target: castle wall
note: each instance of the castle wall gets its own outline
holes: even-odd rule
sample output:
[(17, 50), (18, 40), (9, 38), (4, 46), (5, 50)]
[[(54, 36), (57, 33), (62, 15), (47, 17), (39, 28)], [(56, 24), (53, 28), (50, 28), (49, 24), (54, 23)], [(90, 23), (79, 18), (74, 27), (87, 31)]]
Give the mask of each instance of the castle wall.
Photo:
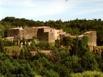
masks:
[(19, 39), (20, 37), (21, 30), (24, 30), (21, 28), (12, 28), (8, 30), (7, 31), (7, 37), (13, 37), (15, 39)]
[(17, 36), (19, 34), (19, 30), (17, 29), (10, 29), (12, 30), (8, 30), (7, 35), (10, 36)]
[[(20, 39), (18, 40), (27, 39), (27, 40), (30, 39), (36, 38), (42, 41), (47, 41), (49, 43), (55, 43), (55, 40), (60, 39), (60, 35), (64, 33), (62, 30), (59, 30), (52, 28), (44, 26), (40, 27), (32, 27), (21, 29), (23, 28), (15, 28), (9, 29), (7, 33), (7, 37), (14, 37), (14, 39)], [(81, 40), (82, 37), (87, 36), (88, 38), (88, 46), (91, 48), (93, 48), (93, 46), (97, 46), (97, 42), (96, 39), (97, 41), (96, 31), (87, 31), (89, 32), (85, 32), (84, 34), (78, 36), (78, 39), (79, 37)], [(65, 33), (64, 36), (67, 37), (76, 38), (77, 36), (75, 36)]]
[(52, 42), (52, 39), (54, 41), (56, 36), (54, 36), (55, 34), (54, 30), (55, 32), (55, 30), (49, 27), (42, 26), (44, 27), (35, 27), (27, 28), (29, 27), (22, 29), (24, 28), (17, 27), (19, 28), (12, 28), (7, 31), (8, 35), (7, 33), (7, 37), (14, 37), (14, 39), (22, 40), (23, 39), (28, 39), (37, 38), (41, 40), (47, 41), (48, 42)]
[(13, 29), (9, 29), (7, 32), (7, 37), (14, 37), (14, 39), (21, 39), (19, 40), (26, 39), (31, 39), (37, 36), (36, 30), (37, 31), (35, 28), (23, 28), (25, 29), (17, 28), (11, 28)]
[(85, 32), (84, 35), (86, 35), (88, 38), (88, 45), (91, 46), (97, 46), (97, 38), (96, 31), (87, 31), (89, 32)]
[(55, 28), (45, 27), (38, 27), (37, 33), (37, 37), (39, 40), (43, 40), (48, 42), (49, 43), (55, 43), (55, 39), (56, 41), (59, 35), (59, 30), (53, 29)]
[(55, 31), (51, 31), (50, 33), (49, 31), (49, 35), (48, 40), (49, 38), (48, 42), (51, 43), (55, 43), (55, 39), (56, 41), (55, 36)]
[(37, 38), (42, 41), (48, 41), (49, 33), (48, 32), (44, 32), (44, 30), (45, 29), (41, 28), (39, 30), (38, 28), (37, 34)]
[(22, 37), (25, 39), (31, 39), (35, 37), (35, 30), (32, 28), (24, 28), (24, 30), (22, 32)]

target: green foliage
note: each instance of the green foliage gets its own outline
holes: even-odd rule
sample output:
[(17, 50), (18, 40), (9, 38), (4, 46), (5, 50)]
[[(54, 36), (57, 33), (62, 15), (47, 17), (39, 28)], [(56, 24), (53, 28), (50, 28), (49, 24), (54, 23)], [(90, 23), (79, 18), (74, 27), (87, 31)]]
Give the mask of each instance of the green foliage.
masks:
[(85, 71), (87, 72), (79, 73), (72, 73), (70, 77), (103, 77), (103, 73), (102, 72), (94, 71)]
[(21, 48), (18, 46), (5, 46), (4, 49), (5, 54), (9, 55), (10, 56), (18, 57), (21, 51)]
[(73, 38), (65, 37), (60, 40), (60, 45), (67, 46), (73, 46), (74, 40)]
[[(77, 49), (76, 53), (78, 53), (76, 54), (82, 57), (82, 55), (84, 55), (86, 51), (89, 51), (88, 46), (87, 48), (88, 44), (88, 39), (85, 35), (82, 39), (77, 39), (76, 44), (75, 45), (77, 46), (73, 47)], [(76, 47), (77, 47), (78, 48), (76, 48)]]
[(3, 75), (5, 77), (34, 77), (35, 75), (35, 73), (31, 67), (30, 64), (24, 61), (21, 62), (16, 60), (7, 59), (3, 61), (0, 63), (0, 71), (1, 75)]
[[(46, 42), (40, 42), (37, 40), (36, 39), (32, 40), (30, 45), (29, 45), (27, 40), (23, 40), (20, 42), (23, 42), (22, 50), (19, 50), (20, 48), (15, 46), (17, 42), (15, 41), (9, 41), (5, 39), (0, 38), (0, 77), (71, 77), (103, 77), (102, 73), (103, 71), (103, 53), (99, 54), (95, 54), (91, 52), (88, 51), (87, 46), (88, 39), (85, 37), (81, 38), (83, 39), (77, 39), (79, 38), (73, 39), (67, 38), (63, 38), (61, 41), (57, 40), (55, 46), (53, 45), (51, 45)], [(0, 37), (3, 37), (5, 33), (5, 29), (6, 30), (10, 28), (20, 26), (24, 27), (29, 26), (29, 27), (34, 26), (42, 26), (44, 25), (59, 29), (62, 29), (67, 32), (77, 35), (89, 30), (96, 30), (98, 35), (97, 39), (98, 45), (102, 45), (103, 43), (103, 21), (99, 19), (100, 20), (78, 20), (78, 19), (70, 21), (63, 21), (59, 20), (55, 21), (51, 21), (51, 20), (46, 22), (29, 20), (25, 19), (24, 18), (20, 19), (13, 17), (6, 17), (0, 21)], [(33, 57), (30, 53), (31, 49), (33, 51), (46, 50), (44, 49), (50, 50), (52, 51), (51, 55), (47, 56), (43, 54), (40, 53), (34, 56)], [(11, 57), (6, 55), (7, 52), (15, 52), (13, 51), (17, 52), (16, 55), (18, 54), (18, 51), (22, 51), (20, 53), (20, 56), (16, 58)], [(100, 71), (102, 72), (97, 72)], [(85, 72), (86, 71), (88, 72)]]
[(51, 20), (46, 22), (40, 21), (38, 21), (28, 20), (24, 18), (18, 19), (20, 18), (10, 17), (6, 17), (0, 21), (0, 34), (3, 35), (4, 33), (3, 34), (4, 30), (5, 30), (12, 27), (24, 26), (22, 27), (30, 26), (28, 27), (35, 26), (45, 26), (43, 25), (47, 26), (54, 27), (52, 28), (62, 29), (66, 32), (68, 32), (72, 34), (76, 34), (77, 35), (82, 33), (86, 31), (92, 30), (96, 30), (97, 32), (97, 37), (98, 35), (97, 39), (98, 45), (102, 45), (103, 43), (103, 35), (102, 37), (103, 32), (103, 28), (102, 24), (103, 26), (103, 21), (99, 19), (90, 20), (82, 19), (84, 20), (75, 19), (77, 20), (68, 21), (64, 21), (60, 20), (54, 21)]
[(96, 55), (91, 52), (87, 52), (83, 55), (82, 59), (81, 64), (82, 62), (82, 66), (83, 66), (85, 70), (99, 70), (98, 66), (99, 68), (99, 66), (96, 60), (95, 56)]
[[(91, 52), (86, 51), (84, 55), (81, 57), (77, 55), (70, 55), (69, 51), (67, 50), (69, 49), (63, 48), (57, 48), (55, 47), (53, 51), (55, 53), (51, 58), (42, 54), (39, 54), (31, 58), (31, 54), (30, 56), (27, 48), (28, 47), (24, 47), (24, 51), (23, 49), (21, 56), (20, 54), (21, 57), (17, 59), (12, 58), (6, 55), (4, 54), (6, 53), (0, 52), (0, 74), (5, 77), (12, 77), (10, 76), (17, 77), (33, 77), (37, 76), (44, 77), (70, 77), (71, 73), (76, 73), (85, 71), (90, 70), (94, 71), (95, 70), (99, 70), (101, 69), (102, 71), (102, 68), (98, 66), (102, 66), (101, 65), (97, 63), (102, 63), (101, 55), (91, 53)], [(72, 76), (76, 77), (74, 75), (74, 74)], [(101, 61), (96, 61), (99, 60)]]
[(31, 55), (29, 46), (23, 46), (21, 50), (19, 58), (23, 59), (27, 59), (31, 58)]
[(4, 51), (4, 47), (3, 40), (4, 39), (0, 38), (0, 52), (3, 52)]
[(4, 32), (5, 28), (0, 22), (0, 36), (4, 36)]
[(47, 50), (48, 49), (50, 48), (50, 44), (49, 43), (44, 41), (40, 41), (37, 45), (38, 48)]

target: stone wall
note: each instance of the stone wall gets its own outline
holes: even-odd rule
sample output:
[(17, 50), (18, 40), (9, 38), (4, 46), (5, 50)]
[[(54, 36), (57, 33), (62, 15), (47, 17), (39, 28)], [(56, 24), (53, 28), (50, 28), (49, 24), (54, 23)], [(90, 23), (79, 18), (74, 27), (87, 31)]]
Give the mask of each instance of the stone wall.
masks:
[(24, 30), (22, 32), (22, 38), (27, 39), (31, 39), (35, 37), (36, 37), (35, 30), (34, 28), (24, 28)]
[(89, 32), (85, 32), (84, 35), (88, 37), (88, 45), (93, 46), (97, 46), (97, 38), (96, 31), (87, 31)]
[(55, 43), (56, 38), (55, 33), (54, 29), (53, 31), (52, 29), (49, 33), (49, 35), (48, 40), (49, 38), (48, 42), (51, 43)]
[(44, 30), (45, 29), (42, 28), (38, 29), (37, 34), (37, 39), (38, 39), (42, 41), (48, 41), (49, 33), (48, 32), (44, 32)]
[(22, 40), (23, 39), (31, 39), (35, 37), (36, 37), (36, 29), (31, 27), (32, 28), (23, 28), (25, 29), (21, 28), (12, 28), (8, 30), (7, 31), (7, 37), (14, 37), (14, 39)]
[(24, 28), (24, 29), (20, 27), (21, 28), (17, 27), (19, 28), (13, 28), (9, 29), (7, 33), (7, 37), (14, 37), (14, 39), (22, 40), (23, 39), (28, 39), (26, 40), (36, 38), (42, 41), (47, 41), (49, 43), (55, 43), (55, 39), (56, 40), (61, 38), (60, 35), (65, 34), (62, 36), (66, 37), (77, 38), (78, 37), (80, 39), (85, 36), (89, 37), (88, 38), (88, 45), (92, 50), (93, 46), (97, 46), (97, 40), (96, 31), (90, 31), (86, 32), (81, 35), (76, 36), (74, 35), (68, 34), (70, 33), (65, 33), (61, 30), (56, 29), (45, 26), (41, 26), (43, 27), (30, 27)]
[(24, 29), (20, 27), (14, 28), (9, 29), (7, 32), (7, 34), (8, 32), (7, 37), (14, 37), (14, 39), (22, 40), (23, 39), (28, 39), (26, 40), (36, 38), (42, 41), (47, 41), (49, 43), (55, 43), (55, 40), (60, 39), (60, 34), (64, 31), (60, 30), (59, 30), (45, 26), (40, 26), (42, 27), (30, 27), (24, 28)]
[(8, 30), (7, 29), (7, 33), (6, 37), (11, 37), (15, 39), (20, 39), (21, 31), (24, 29), (20, 27), (21, 28), (18, 27), (16, 28), (12, 28)]
[(60, 39), (60, 34), (61, 30), (58, 30), (53, 28), (42, 26), (44, 27), (37, 27), (38, 31), (37, 29), (37, 38), (41, 40), (47, 41), (49, 43), (55, 43), (55, 39), (56, 41), (59, 37)]

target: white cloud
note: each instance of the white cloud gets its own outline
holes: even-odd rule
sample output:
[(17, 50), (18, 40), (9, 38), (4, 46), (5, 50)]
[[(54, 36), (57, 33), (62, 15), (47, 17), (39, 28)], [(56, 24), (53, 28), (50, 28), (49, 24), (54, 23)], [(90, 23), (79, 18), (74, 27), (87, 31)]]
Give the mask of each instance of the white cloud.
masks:
[[(35, 3), (38, 4), (34, 6), (36, 7), (29, 8), (25, 8), (29, 10), (30, 11), (26, 12), (31, 14), (28, 16), (33, 15), (38, 17), (39, 16), (44, 16), (45, 14), (45, 16), (58, 14), (63, 12), (67, 9), (67, 5), (64, 0), (54, 0), (56, 1), (52, 1), (48, 2), (50, 1), (46, 1), (42, 2), (44, 1), (40, 2), (39, 1)], [(26, 10), (25, 9), (25, 11), (26, 11)], [(26, 15), (26, 14), (25, 13), (25, 15)]]
[[(85, 16), (93, 14), (95, 14), (99, 13), (99, 15), (102, 11), (103, 13), (103, 8), (102, 10), (103, 4), (103, 0), (77, 0), (79, 1), (75, 0), (71, 0), (70, 2), (75, 5), (74, 7), (73, 5), (72, 10), (69, 10), (73, 12), (71, 13), (71, 12), (67, 11), (70, 13), (72, 14), (70, 15), (74, 16), (72, 15), (76, 16), (80, 16), (78, 17), (83, 16)], [(95, 18), (95, 15), (94, 16)]]
[[(1, 4), (0, 2), (0, 6), (4, 9), (3, 10), (1, 10), (8, 15), (9, 14), (14, 15), (16, 15), (16, 12), (18, 14), (19, 13), (18, 17), (19, 16), (26, 17), (32, 17), (35, 16), (33, 17), (37, 16), (36, 17), (40, 16), (44, 16), (45, 14), (45, 16), (58, 14), (64, 12), (67, 8), (67, 4), (65, 0), (42, 0), (44, 1), (38, 0), (39, 1), (33, 0), (14, 0), (16, 1), (12, 0), (0, 0)], [(5, 12), (7, 12), (9, 8), (10, 10), (8, 14)]]
[[(101, 8), (103, 7), (103, 0), (67, 0), (69, 1), (63, 0), (0, 0), (0, 17), (11, 16), (21, 17), (28, 18), (39, 18), (39, 19), (43, 17), (46, 18), (44, 17), (57, 16), (58, 16), (58, 19), (60, 14), (60, 17), (74, 16), (75, 14), (75, 16), (78, 15), (83, 15), (96, 12), (100, 12), (102, 10)], [(99, 7), (100, 9), (98, 9)], [(55, 18), (57, 17), (53, 17)]]
[(32, 0), (0, 0), (0, 6), (11, 7), (11, 6), (18, 7), (25, 7), (26, 5), (26, 7), (30, 6), (28, 7), (32, 6)]
[(86, 9), (82, 10), (77, 13), (74, 14), (77, 15), (83, 15), (90, 14), (94, 14), (98, 12), (102, 12), (102, 11), (101, 7), (100, 9), (96, 8), (97, 9)]

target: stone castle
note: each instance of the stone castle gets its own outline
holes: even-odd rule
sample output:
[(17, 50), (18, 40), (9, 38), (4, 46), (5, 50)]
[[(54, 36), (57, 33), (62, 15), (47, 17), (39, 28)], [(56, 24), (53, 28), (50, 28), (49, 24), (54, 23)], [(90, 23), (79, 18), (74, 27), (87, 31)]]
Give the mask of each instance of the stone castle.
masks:
[(55, 43), (55, 40), (60, 39), (60, 34), (61, 34), (65, 33), (61, 30), (52, 28), (45, 26), (41, 26), (43, 27), (36, 27), (22, 28), (23, 27), (12, 28), (8, 30), (7, 30), (6, 34), (6, 38), (10, 40), (24, 40), (22, 39), (29, 40), (35, 38), (39, 39), (41, 41), (45, 41), (49, 43)]
[(88, 46), (91, 51), (93, 51), (93, 49), (96, 45), (97, 47), (97, 38), (96, 31), (89, 31), (77, 36), (73, 35), (70, 34), (65, 32), (61, 29), (57, 29), (45, 26), (42, 26), (38, 27), (33, 27), (21, 28), (23, 27), (12, 28), (8, 29), (6, 33), (6, 39), (11, 40), (23, 40), (24, 39), (29, 40), (35, 38), (39, 39), (41, 41), (45, 41), (49, 43), (56, 43), (54, 42), (58, 39), (61, 39), (61, 36), (64, 37), (76, 38), (81, 39), (85, 36), (89, 37), (88, 38)]

